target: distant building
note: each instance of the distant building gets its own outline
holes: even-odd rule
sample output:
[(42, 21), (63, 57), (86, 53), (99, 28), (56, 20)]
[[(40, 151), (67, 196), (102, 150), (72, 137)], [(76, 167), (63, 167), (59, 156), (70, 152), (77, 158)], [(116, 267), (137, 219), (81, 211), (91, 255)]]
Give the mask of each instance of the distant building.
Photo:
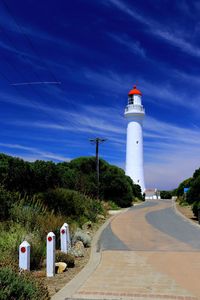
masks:
[(145, 192), (145, 200), (153, 199), (157, 200), (155, 199), (161, 199), (160, 195), (160, 191), (159, 191), (156, 189), (146, 189)]

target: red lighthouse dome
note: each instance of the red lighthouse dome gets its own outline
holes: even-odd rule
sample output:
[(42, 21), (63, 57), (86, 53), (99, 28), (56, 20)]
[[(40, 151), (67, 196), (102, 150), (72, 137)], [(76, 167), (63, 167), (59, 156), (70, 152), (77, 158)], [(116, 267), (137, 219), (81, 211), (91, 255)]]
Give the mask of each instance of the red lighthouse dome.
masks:
[(138, 95), (142, 96), (142, 92), (141, 94), (140, 90), (137, 89), (135, 84), (132, 90), (129, 90), (131, 91), (127, 94), (130, 95)]

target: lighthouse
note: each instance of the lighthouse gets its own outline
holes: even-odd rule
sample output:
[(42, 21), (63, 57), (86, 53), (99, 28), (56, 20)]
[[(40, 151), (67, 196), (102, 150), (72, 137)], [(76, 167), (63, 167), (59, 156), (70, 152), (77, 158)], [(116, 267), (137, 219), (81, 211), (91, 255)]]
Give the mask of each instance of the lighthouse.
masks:
[(145, 115), (145, 111), (142, 104), (142, 94), (135, 86), (128, 94), (128, 105), (126, 106), (124, 115), (128, 123), (127, 128), (127, 132), (126, 155), (126, 175), (130, 176), (134, 183), (140, 185), (143, 194), (145, 191), (144, 173), (143, 160), (143, 120)]

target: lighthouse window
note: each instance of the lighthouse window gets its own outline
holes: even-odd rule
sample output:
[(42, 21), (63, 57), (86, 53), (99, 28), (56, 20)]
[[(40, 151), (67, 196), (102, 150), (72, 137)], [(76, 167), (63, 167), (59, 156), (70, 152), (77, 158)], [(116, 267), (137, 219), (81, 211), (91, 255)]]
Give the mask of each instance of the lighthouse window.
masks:
[(137, 145), (139, 142), (140, 141), (136, 141)]
[(139, 180), (136, 181), (139, 183)]
[(128, 102), (129, 106), (130, 105), (134, 103), (133, 101), (133, 98), (131, 97), (129, 97)]

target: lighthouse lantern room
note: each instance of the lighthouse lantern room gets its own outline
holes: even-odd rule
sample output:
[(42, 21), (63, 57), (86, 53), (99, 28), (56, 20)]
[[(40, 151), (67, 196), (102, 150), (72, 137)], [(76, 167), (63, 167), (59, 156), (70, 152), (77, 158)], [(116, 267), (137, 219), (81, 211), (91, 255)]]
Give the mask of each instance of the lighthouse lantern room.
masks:
[(145, 115), (145, 111), (142, 104), (142, 93), (135, 87), (129, 92), (128, 97), (128, 104), (125, 109), (125, 113), (124, 114), (128, 122), (127, 129), (126, 157), (126, 175), (130, 176), (134, 183), (140, 185), (143, 194), (145, 191), (144, 173), (143, 160), (143, 120)]

